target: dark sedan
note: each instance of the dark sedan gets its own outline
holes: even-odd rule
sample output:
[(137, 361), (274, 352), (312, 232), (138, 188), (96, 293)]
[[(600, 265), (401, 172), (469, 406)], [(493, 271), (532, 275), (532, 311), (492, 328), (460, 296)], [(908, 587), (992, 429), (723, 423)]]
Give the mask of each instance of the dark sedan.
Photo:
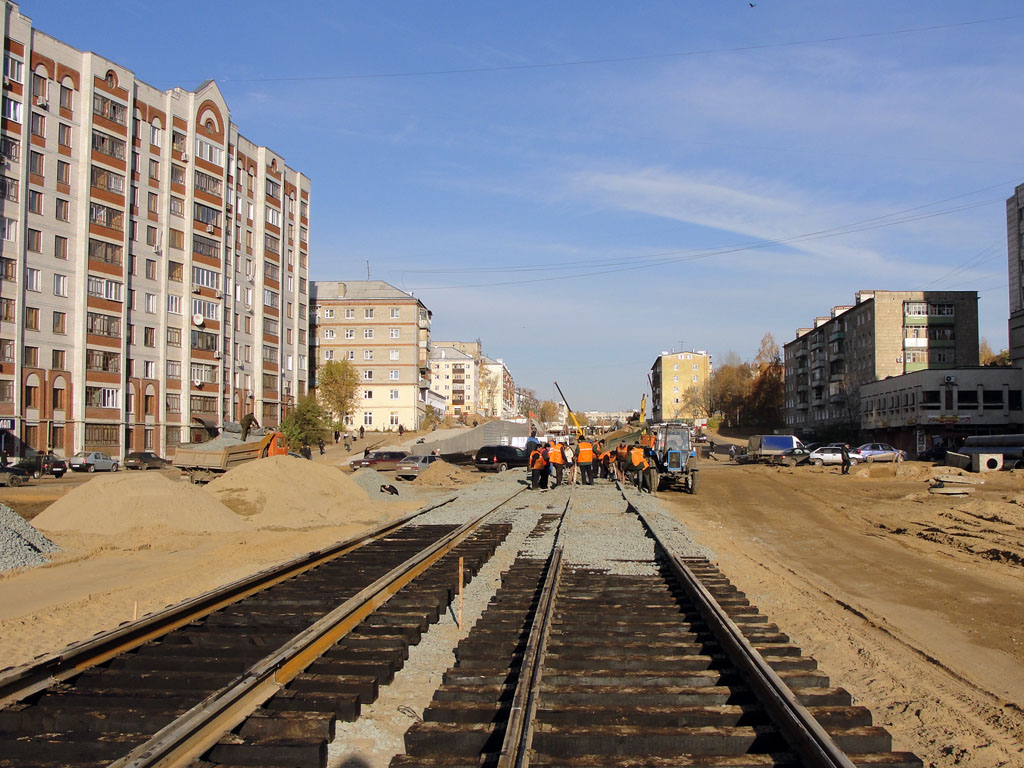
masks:
[(171, 464), (167, 460), (152, 452), (143, 451), (141, 452), (131, 452), (125, 457), (124, 465), (126, 469), (138, 469), (142, 470), (163, 468)]
[(351, 467), (356, 470), (369, 467), (379, 471), (385, 471), (397, 469), (398, 464), (410, 455), (404, 451), (376, 451), (370, 453), (368, 457), (362, 458), (351, 462)]
[(29, 474), (25, 470), (10, 466), (0, 467), (0, 486), (18, 487), (29, 481)]

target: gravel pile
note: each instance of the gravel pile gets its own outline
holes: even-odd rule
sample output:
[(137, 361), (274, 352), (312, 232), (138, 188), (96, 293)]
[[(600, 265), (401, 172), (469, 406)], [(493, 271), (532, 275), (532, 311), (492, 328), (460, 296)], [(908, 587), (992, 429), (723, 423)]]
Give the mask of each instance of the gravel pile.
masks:
[(18, 568), (35, 566), (46, 562), (45, 554), (58, 551), (58, 547), (8, 506), (0, 504), (0, 572)]

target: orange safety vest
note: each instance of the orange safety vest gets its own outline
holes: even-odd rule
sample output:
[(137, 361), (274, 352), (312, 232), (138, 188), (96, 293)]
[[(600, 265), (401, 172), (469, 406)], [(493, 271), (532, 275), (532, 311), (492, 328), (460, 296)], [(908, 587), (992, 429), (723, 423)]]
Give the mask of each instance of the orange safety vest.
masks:
[(625, 458), (628, 452), (628, 447), (624, 444), (620, 444), (616, 449), (616, 453), (618, 457)]
[(578, 444), (577, 459), (578, 463), (585, 464), (593, 462), (594, 454), (592, 444), (588, 442), (581, 442)]
[(562, 451), (564, 447), (559, 443), (548, 449), (549, 457), (549, 462), (552, 464), (564, 464), (564, 459)]
[(544, 469), (547, 465), (547, 461), (545, 461), (542, 451), (539, 449), (535, 449), (530, 456), (530, 465), (531, 469)]
[(601, 462), (610, 461), (613, 459), (614, 454), (611, 450), (603, 452), (599, 455), (599, 459)]
[(646, 469), (650, 466), (645, 456), (642, 448), (634, 448), (629, 450), (630, 461), (632, 466), (647, 470)]

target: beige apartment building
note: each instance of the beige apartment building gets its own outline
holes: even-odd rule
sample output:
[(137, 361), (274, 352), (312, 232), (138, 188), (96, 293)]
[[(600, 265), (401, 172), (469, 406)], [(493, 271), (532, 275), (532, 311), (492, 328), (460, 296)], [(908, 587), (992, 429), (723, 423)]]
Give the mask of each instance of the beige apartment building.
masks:
[(481, 355), (480, 360), (481, 377), (480, 390), (480, 407), (483, 415), (502, 419), (508, 419), (516, 416), (515, 399), (515, 383), (514, 378), (501, 357), (496, 359)]
[(357, 430), (361, 426), (371, 430), (418, 429), (426, 413), (428, 382), (431, 313), (416, 297), (382, 281), (357, 281), (335, 282), (315, 281), (312, 288), (311, 355), (318, 366), (332, 360), (348, 360), (359, 373), (361, 384), (354, 412), (347, 416), (346, 423)]
[(977, 292), (971, 291), (864, 291), (857, 292), (854, 305), (834, 307), (829, 315), (815, 318), (814, 327), (798, 329), (795, 339), (785, 345), (785, 416), (787, 427), (800, 435), (810, 436), (859, 424), (861, 411), (860, 388), (868, 383), (921, 370), (945, 370), (978, 365), (979, 355)]
[(5, 2), (2, 22), (5, 46), (0, 135), (0, 427), (18, 449), (52, 449), (62, 455), (86, 448), (118, 455), (146, 448), (170, 455), (179, 443), (208, 436), (210, 428), (252, 412), (262, 425), (276, 425), (296, 398), (306, 393), (307, 376), (309, 178), (287, 166), (282, 156), (241, 136), (215, 83), (208, 81), (194, 90), (159, 90), (138, 79), (133, 71), (93, 53), (80, 51), (35, 29), (14, 3)]
[(467, 413), (478, 413), (478, 395), (479, 367), (477, 359), (473, 355), (447, 343), (432, 343), (429, 358), (431, 391), (446, 399), (445, 415), (456, 418)]
[(704, 350), (684, 352), (661, 352), (651, 369), (652, 398), (652, 422), (658, 422), (676, 420), (690, 420), (707, 414), (695, 411), (694, 400), (709, 384), (713, 368), (711, 355)]

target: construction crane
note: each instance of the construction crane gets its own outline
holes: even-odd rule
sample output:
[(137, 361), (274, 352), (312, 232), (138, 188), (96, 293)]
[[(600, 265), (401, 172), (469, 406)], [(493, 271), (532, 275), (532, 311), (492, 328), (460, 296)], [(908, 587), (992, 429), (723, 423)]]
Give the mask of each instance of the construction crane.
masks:
[(554, 384), (566, 407), (570, 418), (576, 430), (577, 436), (578, 437), (582, 438), (584, 433), (583, 427), (579, 422), (570, 406), (569, 405), (556, 380)]

